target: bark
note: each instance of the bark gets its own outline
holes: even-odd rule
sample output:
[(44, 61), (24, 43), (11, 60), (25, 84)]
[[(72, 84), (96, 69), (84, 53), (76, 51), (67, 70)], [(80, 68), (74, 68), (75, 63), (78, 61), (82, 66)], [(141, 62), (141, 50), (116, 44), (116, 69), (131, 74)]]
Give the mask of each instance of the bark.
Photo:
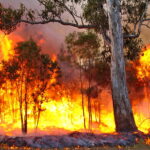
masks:
[(81, 92), (82, 106), (82, 112), (84, 125), (84, 129), (86, 129), (86, 122), (85, 113), (84, 104), (84, 100), (83, 87), (83, 82), (82, 75), (81, 62), (81, 58), (80, 61), (80, 84)]
[(24, 103), (25, 106), (24, 111), (24, 134), (27, 134), (27, 130), (28, 118), (28, 114), (27, 116), (28, 112), (28, 84), (27, 80), (28, 76), (28, 70), (27, 72), (27, 77), (25, 83), (25, 90)]
[(24, 134), (27, 134), (27, 128), (28, 120), (27, 122), (28, 116), (27, 117), (28, 108), (28, 104), (29, 103), (25, 102), (25, 111), (24, 124)]
[[(27, 134), (27, 128), (28, 120), (27, 122), (28, 117), (27, 112), (28, 114), (28, 102), (27, 98), (28, 90), (28, 85), (27, 81), (25, 81), (25, 85), (24, 86), (23, 79), (23, 75), (24, 77), (23, 72), (21, 76), (20, 87), (18, 83), (17, 87), (17, 91), (19, 99), (20, 111), (21, 122), (22, 134)], [(22, 87), (25, 86), (25, 89)]]
[(109, 26), (111, 41), (111, 50), (112, 54), (111, 59), (111, 73), (112, 91), (112, 95), (114, 110), (114, 114), (116, 126), (116, 131), (119, 132), (130, 132), (138, 130), (135, 124), (135, 123), (131, 106), (128, 95), (126, 80), (125, 65), (123, 51), (123, 38), (121, 21), (120, 8), (120, 0), (107, 0), (108, 10), (109, 22)]
[(88, 66), (90, 69), (89, 69), (88, 78), (88, 90), (87, 94), (88, 100), (88, 105), (89, 119), (89, 130), (93, 129), (92, 128), (92, 113), (91, 100), (91, 85), (92, 75), (90, 70), (91, 69), (91, 60), (89, 58), (88, 61), (89, 65), (88, 63), (89, 66)]
[(37, 130), (40, 118), (41, 110), (41, 108), (39, 108), (38, 111), (37, 121), (36, 126), (36, 130)]
[(98, 117), (99, 121), (98, 119), (99, 123), (101, 123), (101, 105), (99, 101), (98, 104)]
[(89, 94), (88, 99), (88, 105), (89, 119), (89, 130), (93, 129), (92, 128), (92, 116), (91, 103), (91, 99)]

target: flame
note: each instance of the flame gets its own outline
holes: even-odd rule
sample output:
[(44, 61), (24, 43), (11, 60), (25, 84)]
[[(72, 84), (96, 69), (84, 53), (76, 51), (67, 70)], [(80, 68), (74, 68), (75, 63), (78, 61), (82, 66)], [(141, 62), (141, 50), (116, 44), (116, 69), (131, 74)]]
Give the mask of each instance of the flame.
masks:
[(146, 133), (149, 133), (150, 131), (150, 102), (149, 91), (150, 89), (148, 85), (150, 78), (150, 45), (147, 45), (146, 47), (142, 49), (142, 53), (144, 53), (140, 56), (139, 63), (136, 67), (137, 73), (137, 77), (139, 81), (143, 84), (143, 92), (144, 96), (143, 98), (138, 105), (138, 112), (135, 113), (135, 119), (138, 125), (139, 129), (140, 130)]
[(150, 145), (150, 138), (146, 139), (146, 142), (144, 142), (148, 145)]
[[(42, 108), (40, 119), (38, 126), (38, 132), (42, 131), (44, 134), (48, 134), (55, 129), (59, 130), (60, 129), (68, 131), (74, 131), (76, 130), (81, 131), (85, 131), (84, 126), (83, 112), (82, 105), (82, 97), (79, 90), (73, 89), (69, 93), (66, 89), (67, 84), (63, 87), (55, 88), (51, 91), (50, 89), (45, 95), (49, 98), (48, 102), (43, 103)], [(4, 133), (8, 135), (13, 135), (21, 132), (20, 130), (21, 126), (19, 108), (19, 104), (16, 99), (11, 96), (15, 96), (15, 89), (6, 89), (8, 90), (0, 88), (0, 103), (1, 101), (0, 110), (0, 128), (1, 126), (0, 132)], [(115, 131), (115, 126), (112, 105), (111, 96), (109, 92), (104, 88), (99, 99), (100, 103), (95, 103), (95, 99), (91, 99), (92, 107), (92, 126), (93, 132), (106, 133), (111, 133)], [(19, 41), (24, 41), (21, 37), (14, 36), (9, 37), (0, 33), (1, 42), (0, 49), (2, 53), (2, 58), (9, 61), (10, 56), (13, 55), (13, 50), (15, 43)], [(138, 74), (139, 79), (144, 79), (145, 77), (149, 77), (149, 72), (147, 69), (150, 64), (150, 59), (148, 59), (150, 56), (150, 48), (146, 51), (144, 51), (144, 55), (140, 57), (140, 63), (144, 66), (137, 68)], [(144, 113), (136, 111), (138, 110), (134, 108), (134, 115), (136, 123), (140, 130), (146, 133), (150, 132), (149, 131), (149, 120), (147, 120), (147, 116)], [(33, 117), (34, 115), (32, 109), (33, 107), (32, 103), (29, 108), (28, 115), (28, 126), (29, 132), (33, 132), (35, 128), (35, 123)], [(88, 126), (88, 105), (86, 100), (85, 102), (85, 114), (86, 126)], [(56, 74), (54, 74), (52, 80), (51, 78), (50, 83), (56, 83)], [(57, 59), (56, 55), (52, 55), (52, 61), (56, 61)], [(147, 104), (148, 103), (143, 103), (143, 109)], [(7, 83), (7, 87), (9, 87), (11, 83)], [(98, 107), (100, 109), (94, 109)], [(39, 46), (42, 43), (40, 42)], [(102, 100), (105, 99), (105, 101)], [(144, 71), (144, 76), (143, 74)]]
[(8, 36), (2, 33), (0, 33), (0, 42), (1, 40), (0, 47), (1, 51), (3, 56), (1, 57), (5, 60), (8, 60), (9, 59), (12, 54), (13, 56), (13, 41), (11, 39), (10, 40)]
[(139, 60), (140, 65), (141, 64), (137, 69), (138, 73), (137, 72), (137, 76), (139, 79), (140, 80), (145, 81), (143, 80), (150, 79), (150, 45), (147, 45), (149, 46), (145, 46), (147, 47), (143, 49), (143, 53)]
[(54, 63), (57, 59), (57, 56), (54, 54), (52, 54), (51, 59)]

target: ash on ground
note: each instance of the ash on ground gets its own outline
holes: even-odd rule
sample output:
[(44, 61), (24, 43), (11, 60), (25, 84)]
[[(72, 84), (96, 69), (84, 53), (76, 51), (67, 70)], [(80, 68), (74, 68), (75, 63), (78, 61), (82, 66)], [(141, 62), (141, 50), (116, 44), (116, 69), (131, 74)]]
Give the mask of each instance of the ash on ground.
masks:
[(8, 136), (0, 135), (0, 144), (6, 144), (11, 147), (11, 146), (22, 147), (41, 148), (56, 148), (75, 147), (87, 147), (106, 146), (113, 146), (111, 147), (118, 146), (131, 146), (135, 144), (136, 144), (137, 140), (145, 135), (137, 133), (128, 133), (108, 134), (101, 134), (85, 133), (77, 132), (73, 132), (68, 134), (62, 135), (55, 135), (35, 136)]

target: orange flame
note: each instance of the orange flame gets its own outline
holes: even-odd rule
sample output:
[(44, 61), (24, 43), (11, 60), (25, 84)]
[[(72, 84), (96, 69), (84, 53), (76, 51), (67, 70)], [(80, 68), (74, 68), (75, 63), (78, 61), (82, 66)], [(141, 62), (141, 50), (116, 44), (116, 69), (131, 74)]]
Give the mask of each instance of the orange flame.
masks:
[(144, 80), (148, 78), (149, 80), (150, 78), (150, 45), (147, 45), (149, 46), (145, 46), (147, 47), (143, 49), (143, 53), (141, 57), (140, 58), (139, 63), (141, 64), (140, 67), (137, 68), (138, 73), (137, 74), (137, 78), (138, 76), (139, 80)]
[[(150, 45), (146, 46), (143, 50), (142, 49), (143, 53), (140, 57), (139, 61), (139, 65), (137, 67), (136, 65), (137, 73), (137, 77), (139, 81), (143, 83), (144, 92), (144, 96), (139, 105), (141, 105), (137, 108), (139, 109), (139, 113), (138, 111), (135, 115), (135, 118), (140, 130), (146, 133), (149, 133), (150, 131), (150, 102), (149, 91), (150, 89), (148, 85), (150, 78)], [(142, 112), (140, 112), (141, 109)]]
[(10, 40), (8, 36), (2, 33), (0, 33), (0, 42), (1, 40), (0, 47), (1, 51), (3, 56), (1, 57), (5, 60), (8, 60), (11, 55), (13, 55), (13, 41), (11, 39)]
[[(48, 134), (52, 129), (57, 128), (73, 131), (77, 130), (84, 131), (84, 127), (82, 107), (82, 98), (80, 92), (74, 89), (73, 89), (69, 95), (65, 90), (65, 88), (55, 89), (54, 91), (50, 91), (46, 94), (49, 98), (48, 102), (43, 104), (42, 109), (41, 115), (38, 127), (38, 130)], [(16, 89), (8, 89), (7, 92), (3, 89), (0, 89), (0, 103), (1, 101), (0, 110), (0, 115), (3, 115), (0, 119), (0, 127), (1, 127), (0, 131), (10, 135), (14, 134), (19, 132), (21, 127), (19, 109), (19, 105), (16, 99), (12, 97), (12, 91)], [(114, 132), (115, 130), (114, 116), (113, 115), (111, 97), (110, 93), (104, 89), (101, 94), (101, 97), (106, 100), (101, 102), (99, 110), (95, 110), (92, 106), (92, 125), (93, 131), (107, 133)], [(1, 43), (0, 49), (2, 53), (2, 59), (8, 60), (10, 55), (13, 55), (13, 48), (16, 42), (16, 41), (11, 39), (7, 36), (0, 34), (1, 39)], [(140, 114), (134, 110), (134, 114), (136, 123), (140, 130), (146, 133), (149, 132), (149, 120), (146, 120), (147, 116), (144, 114)], [(145, 77), (150, 75), (147, 69), (147, 65), (150, 65), (150, 59), (147, 58), (150, 57), (150, 52), (144, 51), (144, 58), (142, 55), (139, 62), (145, 65), (144, 72), (148, 72), (143, 76), (143, 68), (138, 68), (138, 75), (140, 79), (144, 79)], [(35, 128), (32, 107), (31, 103), (28, 113), (28, 127), (31, 133)], [(85, 102), (85, 114), (86, 126), (88, 123), (88, 115), (87, 102)], [(50, 82), (52, 83), (56, 81), (55, 74), (53, 78)], [(52, 57), (52, 61), (56, 61), (56, 57), (54, 54)], [(96, 115), (98, 112), (100, 119), (99, 121)], [(56, 94), (60, 96), (60, 99), (56, 98)], [(94, 99), (93, 98), (92, 103), (94, 107)], [(7, 84), (8, 88), (10, 83)], [(59, 93), (63, 93), (62, 95)], [(11, 112), (15, 112), (14, 114)], [(21, 39), (23, 38), (18, 38)]]
[(146, 144), (149, 145), (150, 145), (150, 138), (146, 139)]

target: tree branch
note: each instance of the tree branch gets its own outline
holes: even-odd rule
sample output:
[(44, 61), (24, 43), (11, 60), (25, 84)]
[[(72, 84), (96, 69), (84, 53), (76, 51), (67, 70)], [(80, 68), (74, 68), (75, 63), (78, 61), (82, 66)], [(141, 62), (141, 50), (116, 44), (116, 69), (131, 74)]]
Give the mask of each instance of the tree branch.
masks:
[(63, 5), (63, 6), (72, 17), (76, 24), (78, 24), (78, 23), (73, 12), (73, 11), (70, 10), (67, 6), (68, 5), (63, 4), (65, 3), (58, 0), (55, 1), (57, 2), (61, 5)]
[(81, 29), (93, 29), (97, 27), (94, 25), (90, 25), (80, 24), (82, 25), (78, 24), (69, 22), (65, 22), (65, 21), (58, 19), (53, 19), (55, 18), (51, 19), (38, 21), (37, 21), (23, 20), (25, 19), (20, 20), (20, 24), (21, 22), (31, 24), (33, 25), (38, 24), (46, 24), (51, 22), (55, 23), (59, 23), (63, 25), (71, 26)]
[(145, 18), (144, 20), (144, 17), (148, 9), (149, 1), (150, 0), (147, 0), (145, 10), (144, 10), (142, 15), (141, 16), (139, 20), (134, 26), (134, 30), (132, 34), (127, 34), (129, 35), (124, 34), (124, 38), (138, 38), (140, 35), (142, 26), (144, 25), (145, 26), (145, 24), (143, 24), (143, 22), (148, 21), (150, 21), (150, 18)]

